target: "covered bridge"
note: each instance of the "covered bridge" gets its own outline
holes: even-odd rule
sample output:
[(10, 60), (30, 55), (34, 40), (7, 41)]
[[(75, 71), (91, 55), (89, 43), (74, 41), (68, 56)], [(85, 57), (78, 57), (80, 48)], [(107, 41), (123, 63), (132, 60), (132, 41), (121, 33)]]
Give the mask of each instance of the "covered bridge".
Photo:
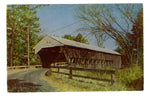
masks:
[(103, 66), (110, 66), (116, 68), (120, 68), (121, 66), (121, 56), (118, 52), (111, 50), (94, 46), (89, 45), (66, 39), (54, 36), (48, 36), (48, 35), (42, 39), (34, 48), (35, 49), (35, 53), (39, 55), (41, 62), (43, 67), (47, 68), (51, 66), (52, 63), (61, 62), (67, 62), (70, 66), (75, 67), (92, 68), (93, 68), (97, 69), (102, 67)]

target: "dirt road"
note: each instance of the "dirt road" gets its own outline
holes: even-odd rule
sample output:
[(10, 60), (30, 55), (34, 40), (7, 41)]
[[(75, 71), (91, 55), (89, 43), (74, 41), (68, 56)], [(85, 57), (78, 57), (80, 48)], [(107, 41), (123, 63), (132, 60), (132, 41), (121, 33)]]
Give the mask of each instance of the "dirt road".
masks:
[(10, 73), (10, 74), (8, 73), (7, 83), (8, 87), (8, 92), (56, 92), (55, 88), (51, 87), (47, 82), (42, 79), (42, 74), (43, 76), (48, 69), (28, 69), (26, 70), (17, 71), (16, 73)]

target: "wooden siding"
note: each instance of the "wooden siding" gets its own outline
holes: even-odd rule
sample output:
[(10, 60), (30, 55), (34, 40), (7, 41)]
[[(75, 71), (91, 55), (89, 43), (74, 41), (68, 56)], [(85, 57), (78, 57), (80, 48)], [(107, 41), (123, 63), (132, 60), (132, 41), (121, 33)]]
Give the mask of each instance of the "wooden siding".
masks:
[[(66, 62), (73, 67), (74, 67), (93, 68), (98, 69), (106, 65), (106, 66), (110, 66), (116, 68), (121, 68), (121, 55), (118, 53), (114, 51), (103, 48), (97, 49), (100, 47), (91, 46), (84, 44), (78, 43), (73, 41), (73, 43), (71, 40), (61, 39), (59, 42), (58, 38), (55, 38), (47, 36), (42, 40), (34, 47), (35, 51), (35, 53), (39, 55), (43, 66), (46, 67), (50, 67), (51, 63), (60, 62), (62, 61), (63, 62), (65, 61)], [(88, 46), (86, 47), (79, 47), (81, 46)], [(70, 41), (72, 42), (69, 44), (68, 42)], [(70, 45), (71, 44), (73, 44), (74, 42), (74, 45)], [(91, 48), (93, 47), (94, 49)], [(107, 51), (104, 51), (105, 50)]]
[(87, 68), (93, 68), (98, 69), (106, 65), (109, 66), (116, 68), (120, 68), (121, 66), (121, 57), (117, 55), (117, 56), (115, 55), (98, 52), (95, 52), (90, 50), (80, 49), (75, 47), (67, 46), (60, 47), (58, 46), (59, 47), (44, 48), (38, 53), (41, 59), (42, 65), (45, 67), (50, 67), (51, 63), (60, 62), (64, 62), (64, 61), (66, 62), (73, 67), (77, 67), (82, 68), (80, 67)]
[(101, 67), (105, 65), (110, 66), (117, 68), (120, 68), (121, 66), (121, 56), (110, 54), (99, 52), (97, 52), (89, 50), (79, 48), (68, 46), (63, 46), (65, 47), (61, 47), (61, 49), (65, 56), (68, 63), (72, 65), (75, 65), (76, 68), (78, 66), (79, 67), (81, 66), (87, 68), (94, 68), (92, 67), (96, 68), (96, 69)]

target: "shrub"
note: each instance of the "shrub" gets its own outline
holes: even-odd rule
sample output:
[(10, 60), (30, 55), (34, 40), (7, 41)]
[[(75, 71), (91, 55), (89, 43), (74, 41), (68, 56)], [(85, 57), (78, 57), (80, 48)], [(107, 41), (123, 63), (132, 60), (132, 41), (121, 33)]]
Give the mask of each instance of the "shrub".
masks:
[(138, 90), (142, 90), (143, 88), (143, 69), (139, 66), (137, 67), (133, 66), (128, 67), (130, 68), (120, 69), (118, 70), (115, 76), (116, 77), (116, 81), (132, 89)]

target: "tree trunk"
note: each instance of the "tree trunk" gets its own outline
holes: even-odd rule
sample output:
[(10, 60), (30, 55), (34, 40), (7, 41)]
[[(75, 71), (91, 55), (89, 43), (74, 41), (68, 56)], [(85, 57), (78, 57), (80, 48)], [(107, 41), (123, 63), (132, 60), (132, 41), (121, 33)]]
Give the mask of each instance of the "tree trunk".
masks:
[(139, 60), (138, 62), (139, 58), (139, 38), (138, 36), (137, 43), (137, 56), (136, 65), (138, 68), (138, 64)]

